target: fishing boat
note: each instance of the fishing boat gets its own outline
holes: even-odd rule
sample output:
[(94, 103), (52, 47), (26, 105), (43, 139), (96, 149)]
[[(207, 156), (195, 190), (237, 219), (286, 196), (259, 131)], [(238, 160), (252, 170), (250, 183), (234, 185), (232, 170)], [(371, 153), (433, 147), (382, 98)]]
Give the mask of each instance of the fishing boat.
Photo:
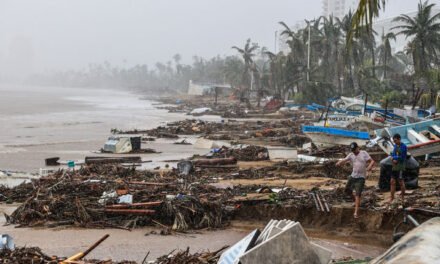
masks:
[(326, 127), (322, 126), (303, 126), (302, 131), (306, 136), (310, 138), (313, 144), (319, 149), (324, 149), (340, 145), (349, 146), (352, 142), (356, 142), (360, 146), (364, 145), (370, 140), (370, 136), (368, 132), (348, 130), (347, 129)]
[(363, 115), (353, 116), (342, 114), (332, 114), (326, 118), (314, 123), (313, 122), (314, 126), (321, 126), (337, 128), (345, 128), (349, 130), (358, 131), (366, 131), (366, 132), (375, 130), (390, 125), (383, 120), (381, 120), (374, 117), (368, 116)]
[(344, 110), (345, 111), (357, 111), (361, 112), (365, 107), (367, 107), (375, 109), (379, 109), (382, 107), (378, 104), (370, 103), (365, 101), (364, 99), (360, 97), (356, 98), (357, 97), (353, 98), (341, 96), (340, 98), (333, 101), (332, 104), (333, 107)]
[(440, 152), (440, 119), (435, 119), (394, 127), (375, 130), (376, 138), (370, 141), (369, 145), (379, 145), (386, 154), (392, 152), (394, 145), (392, 138), (396, 133), (400, 134), (402, 142), (407, 145), (408, 153), (415, 157), (423, 156), (434, 153)]

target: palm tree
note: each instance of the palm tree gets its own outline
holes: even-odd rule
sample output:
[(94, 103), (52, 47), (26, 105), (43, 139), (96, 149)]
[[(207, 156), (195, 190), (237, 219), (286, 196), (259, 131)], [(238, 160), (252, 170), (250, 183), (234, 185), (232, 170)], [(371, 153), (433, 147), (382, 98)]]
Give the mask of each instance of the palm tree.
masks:
[[(246, 100), (249, 105), (248, 97), (249, 91), (250, 93), (250, 88), (252, 85), (252, 80), (254, 76), (256, 70), (253, 58), (255, 56), (254, 52), (259, 48), (257, 44), (251, 44), (251, 39), (248, 39), (243, 49), (236, 46), (234, 46), (231, 48), (237, 50), (242, 57), (244, 62), (244, 69), (242, 77), (242, 85), (245, 86), (241, 88), (240, 94), (241, 100), (248, 99)], [(252, 76), (252, 79), (249, 78)]]
[[(341, 53), (344, 66), (344, 72), (343, 76), (344, 80), (344, 85), (350, 90), (354, 90), (353, 69), (353, 50), (355, 47), (352, 42), (350, 45), (346, 45), (342, 47), (342, 53)], [(350, 11), (347, 15), (343, 17), (343, 19), (339, 22), (342, 33), (346, 38), (348, 38), (352, 29), (353, 17), (353, 13)]]
[(322, 60), (321, 64), (321, 68), (325, 82), (330, 83), (336, 83), (338, 87), (339, 92), (342, 93), (341, 74), (341, 66), (339, 62), (341, 58), (340, 53), (342, 31), (341, 30), (340, 20), (331, 16), (328, 18), (324, 18), (322, 25), (321, 31), (321, 39), (320, 39), (322, 50), (321, 56)]
[(284, 22), (280, 22), (278, 23), (284, 27), (284, 29), (281, 33), (282, 36), (285, 35), (287, 36), (287, 44), (289, 45), (290, 51), (289, 55), (293, 57), (296, 60), (305, 63), (306, 57), (306, 48), (305, 44), (306, 38), (303, 38), (303, 35), (301, 31), (295, 32), (290, 29)]
[(401, 15), (393, 21), (401, 22), (401, 25), (392, 28), (400, 30), (397, 34), (404, 35), (408, 38), (413, 38), (410, 43), (416, 74), (420, 76), (421, 75), (426, 74), (427, 70), (430, 68), (431, 64), (437, 62), (437, 54), (440, 44), (440, 13), (432, 15), (432, 9), (436, 4), (428, 4), (428, 0), (423, 3), (421, 1), (418, 5), (418, 11), (415, 17), (410, 17), (407, 15)]
[[(282, 68), (283, 89), (283, 93), (286, 93), (290, 88), (297, 87), (300, 92), (300, 86), (305, 86), (307, 82), (305, 82), (308, 69), (307, 68), (307, 52), (308, 28), (299, 30), (297, 32), (293, 32), (283, 21), (279, 23), (284, 27), (284, 31), (281, 32), (281, 35), (287, 35), (288, 38), (286, 42), (289, 45), (290, 51), (288, 55), (284, 57), (279, 61), (278, 66)], [(319, 21), (315, 21), (313, 28), (313, 34), (316, 34), (316, 29), (319, 25)], [(316, 39), (314, 37), (310, 39)], [(316, 54), (313, 51), (312, 54)]]
[(242, 83), (242, 73), (244, 70), (244, 64), (241, 60), (241, 59), (236, 56), (230, 56), (225, 58), (225, 63), (223, 67), (223, 73), (228, 83), (229, 83), (234, 87), (240, 86)]
[(383, 71), (383, 78), (387, 80), (387, 71), (389, 66), (388, 63), (391, 59), (392, 57), (391, 40), (396, 40), (396, 37), (394, 33), (390, 32), (386, 34), (384, 32), (382, 33), (381, 44), (377, 49), (379, 60), (379, 61), (382, 65)]
[(372, 29), (373, 19), (374, 18), (379, 16), (379, 11), (385, 7), (386, 0), (360, 0), (358, 7), (354, 14), (353, 18), (352, 25), (350, 32), (347, 36), (347, 39), (350, 43), (352, 40), (354, 35), (358, 35), (362, 34), (362, 25), (366, 27), (368, 30)]

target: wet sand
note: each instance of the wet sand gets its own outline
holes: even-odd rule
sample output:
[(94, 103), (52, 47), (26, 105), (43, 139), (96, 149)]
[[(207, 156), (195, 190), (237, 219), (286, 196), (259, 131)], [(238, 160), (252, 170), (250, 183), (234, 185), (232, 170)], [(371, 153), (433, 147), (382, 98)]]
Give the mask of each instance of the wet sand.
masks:
[[(113, 229), (57, 229), (15, 228), (12, 226), (4, 226), (5, 221), (3, 216), (0, 220), (0, 234), (10, 234), (14, 239), (15, 244), (19, 246), (38, 246), (47, 254), (61, 256), (70, 256), (86, 249), (97, 240), (106, 234), (110, 234), (110, 237), (90, 254), (87, 258), (108, 259), (112, 259), (116, 261), (127, 260), (137, 261), (140, 264), (149, 251), (148, 260), (153, 260), (160, 256), (170, 253), (173, 249), (180, 249), (184, 250), (188, 247), (194, 252), (206, 250), (217, 250), (226, 245), (232, 245), (246, 235), (246, 232), (242, 230), (232, 229), (208, 231), (197, 231), (197, 233), (181, 234), (165, 236), (157, 234), (150, 234), (152, 230), (158, 233), (161, 230), (153, 227), (136, 229), (132, 231)], [(0, 213), (11, 213), (17, 205), (0, 205)]]
[[(115, 229), (90, 229), (58, 228), (54, 229), (32, 228), (18, 228), (4, 225), (5, 221), (3, 213), (11, 214), (18, 205), (9, 205), (1, 204), (0, 209), (0, 234), (10, 234), (14, 239), (15, 244), (21, 246), (39, 246), (47, 255), (70, 256), (86, 249), (97, 240), (106, 234), (110, 234), (109, 238), (89, 255), (89, 258), (112, 259), (116, 261), (127, 260), (141, 262), (149, 251), (148, 260), (153, 260), (176, 249), (185, 250), (188, 246), (192, 252), (198, 252), (206, 250), (215, 251), (226, 245), (232, 245), (244, 237), (255, 228), (263, 229), (266, 223), (260, 222), (233, 221), (228, 228), (216, 230), (201, 230), (186, 234), (178, 234), (166, 236), (159, 235), (160, 229), (152, 227), (141, 228), (130, 231)], [(312, 241), (331, 250), (335, 259), (350, 256), (357, 259), (377, 256), (384, 252), (384, 248), (368, 245), (359, 245), (359, 241), (339, 240), (324, 232), (311, 229), (305, 229)], [(151, 234), (152, 230), (158, 234)]]

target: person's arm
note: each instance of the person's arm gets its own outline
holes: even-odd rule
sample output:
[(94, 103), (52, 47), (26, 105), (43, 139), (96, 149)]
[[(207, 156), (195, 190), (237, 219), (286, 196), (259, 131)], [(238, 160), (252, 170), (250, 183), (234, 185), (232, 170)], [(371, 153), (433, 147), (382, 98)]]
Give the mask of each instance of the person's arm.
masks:
[(341, 166), (350, 161), (350, 156), (353, 154), (349, 154), (345, 159), (339, 160), (336, 164), (336, 166)]
[(367, 171), (371, 171), (374, 165), (375, 165), (375, 161), (374, 160), (370, 158), (368, 161), (369, 161), (369, 164), (367, 168)]
[(396, 149), (397, 145), (394, 145), (393, 150), (391, 153), (392, 160), (397, 160), (398, 158), (397, 152)]
[(399, 161), (406, 161), (407, 157), (407, 146), (403, 144), (402, 143), (401, 150), (401, 160)]
[(397, 155), (397, 150), (396, 152), (397, 145), (394, 145), (394, 147), (392, 153), (391, 152), (392, 162), (395, 164), (397, 164), (399, 157), (399, 155)]

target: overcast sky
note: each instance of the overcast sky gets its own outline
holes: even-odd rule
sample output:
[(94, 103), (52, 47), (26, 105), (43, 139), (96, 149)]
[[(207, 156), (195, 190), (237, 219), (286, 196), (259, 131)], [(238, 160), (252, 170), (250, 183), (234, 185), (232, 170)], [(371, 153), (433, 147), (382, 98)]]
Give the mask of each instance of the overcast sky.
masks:
[[(107, 61), (117, 65), (152, 64), (158, 61), (168, 61), (175, 53), (181, 53), (184, 62), (190, 62), (193, 55), (209, 57), (234, 53), (230, 46), (237, 45), (242, 46), (248, 37), (273, 51), (274, 44), (274, 32), (280, 28), (277, 23), (281, 21), (291, 24), (304, 19), (309, 19), (320, 16), (322, 12), (321, 0), (144, 0), (0, 0), (0, 63), (4, 64), (15, 60), (25, 62), (32, 71), (75, 69), (83, 68), (90, 63), (99, 63)], [(384, 17), (388, 17), (415, 10), (417, 6), (418, 0), (389, 0)], [(440, 0), (431, 1), (440, 5)]]

